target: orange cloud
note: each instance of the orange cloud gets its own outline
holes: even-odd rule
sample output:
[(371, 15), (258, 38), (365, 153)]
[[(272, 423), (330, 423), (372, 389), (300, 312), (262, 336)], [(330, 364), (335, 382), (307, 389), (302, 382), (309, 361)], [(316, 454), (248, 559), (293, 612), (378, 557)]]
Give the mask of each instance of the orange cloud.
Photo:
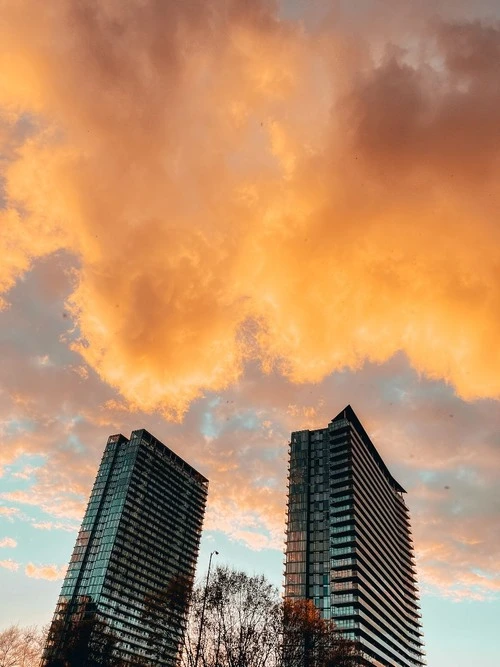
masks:
[(235, 530), (230, 536), (234, 539), (240, 541), (251, 549), (257, 551), (264, 549), (276, 549), (276, 542), (270, 537), (258, 532), (246, 530)]
[(14, 539), (9, 537), (5, 537), (0, 539), (0, 548), (15, 548), (17, 545), (17, 541)]
[[(160, 416), (126, 412), (121, 402), (107, 403), (113, 394), (92, 372), (83, 385), (69, 366), (41, 367), (11, 353), (0, 370), (0, 384), (23, 396), (26, 413), (20, 413), (18, 399), (11, 406), (17, 419), (30, 418), (33, 430), (5, 435), (4, 454), (39, 453), (45, 454), (29, 488), (15, 490), (3, 502), (19, 503), (24, 513), (11, 516), (33, 527), (32, 540), (44, 540), (40, 530), (77, 530), (108, 434), (120, 431), (126, 434), (143, 424), (210, 479), (209, 499), (204, 529), (218, 531), (256, 550), (272, 548), (282, 551), (285, 521), (287, 441), (291, 430), (324, 426), (343, 405), (346, 396), (354, 397), (356, 410), (394, 476), (407, 488), (416, 547), (420, 556), (418, 571), (424, 590), (456, 598), (470, 596), (489, 598), (500, 570), (498, 538), (491, 530), (497, 519), (498, 510), (492, 499), (500, 475), (497, 440), (500, 418), (494, 401), (463, 402), (444, 383), (425, 381), (411, 370), (403, 354), (382, 365), (366, 364), (362, 372), (333, 374), (321, 384), (293, 385), (277, 373), (262, 375), (254, 363), (240, 384), (217, 397), (212, 395), (194, 404), (182, 424), (166, 423)], [(10, 423), (9, 404), (2, 402), (0, 420)], [(65, 349), (60, 341), (53, 357)], [(8, 325), (14, 312), (4, 314)], [(48, 515), (40, 520), (40, 509)], [(39, 327), (34, 321), (35, 337)]]
[(56, 493), (46, 494), (46, 488), (49, 484), (48, 475), (48, 471), (44, 471), (41, 476), (41, 483), (27, 491), (20, 490), (2, 493), (1, 497), (10, 501), (30, 506), (38, 507), (56, 517), (75, 519), (77, 520), (81, 518), (85, 503), (83, 494), (79, 488), (72, 482), (63, 476), (66, 480), (66, 485), (58, 487)]
[(0, 506), (0, 516), (3, 516), (12, 519), (12, 518), (20, 513), (20, 509), (12, 507)]
[(60, 522), (45, 521), (41, 522), (35, 522), (31, 525), (35, 528), (39, 530), (46, 530), (50, 531), (55, 530), (61, 530), (76, 533), (78, 530), (78, 526), (68, 524)]
[(19, 564), (11, 559), (8, 559), (4, 560), (0, 560), (0, 567), (13, 571), (17, 571), (19, 568)]
[[(8, 306), (9, 290), (41, 258), (62, 249), (75, 258), (66, 310), (76, 327), (63, 338), (81, 357), (59, 375), (49, 349), (34, 357), (29, 389), (12, 373), (13, 418), (29, 415), (43, 430), (10, 438), (0, 463), (8, 464), (24, 453), (50, 451), (51, 459), (37, 470), (32, 488), (3, 495), (5, 500), (43, 509), (52, 516), (80, 519), (104, 439), (95, 438), (130, 423), (129, 409), (155, 411), (179, 420), (197, 397), (232, 386), (236, 400), (265, 396), (261, 429), (255, 436), (234, 427), (200, 445), (196, 429), (178, 443), (180, 453), (195, 460), (213, 481), (206, 524), (254, 547), (283, 546), (285, 441), (291, 427), (323, 425), (331, 416), (332, 386), (312, 396), (287, 393), (283, 377), (297, 383), (316, 383), (335, 371), (383, 363), (402, 350), (420, 375), (446, 381), (466, 400), (500, 395), (499, 314), (499, 142), (498, 27), (484, 23), (416, 20), (406, 3), (386, 3), (405, 37), (412, 30), (412, 48), (401, 47), (380, 6), (370, 23), (370, 37), (342, 29), (342, 21), (325, 22), (320, 33), (278, 18), (271, 3), (230, 1), (182, 4), (129, 0), (92, 2), (4, 0), (0, 28), (0, 174), (2, 186), (0, 209), (0, 308)], [(429, 405), (401, 400), (399, 419), (388, 425), (387, 411), (372, 414), (367, 430), (382, 433), (383, 456), (406, 463), (409, 478), (422, 464), (443, 475), (440, 488), (422, 490), (414, 479), (415, 529), (425, 582), (451, 595), (486, 595), (497, 586), (499, 566), (486, 521), (477, 521), (487, 504), (476, 489), (493, 489), (498, 465), (495, 446), (474, 431), (482, 415), (459, 422), (453, 405), (443, 402), (436, 415), (433, 394)], [(445, 493), (446, 474), (470, 465), (480, 479), (459, 487), (463, 494)], [(95, 373), (123, 396), (101, 388), (103, 411), (84, 402), (95, 386)], [(236, 385), (251, 364), (269, 373), (252, 387)], [(352, 394), (375, 404), (380, 386), (374, 378), (372, 387), (348, 386)], [(86, 435), (89, 452), (64, 449), (68, 435)], [(217, 409), (219, 421), (235, 419), (243, 410), (226, 405)], [(58, 568), (30, 565), (30, 572), (54, 576)], [(0, 506), (0, 515), (13, 518), (20, 510)], [(37, 529), (62, 527), (63, 523), (38, 522)], [(77, 410), (89, 427), (70, 422)], [(345, 386), (333, 392), (342, 405)], [(471, 507), (458, 500), (474, 496)], [(273, 447), (281, 458), (267, 459)]]
[(66, 572), (67, 566), (45, 565), (36, 565), (30, 562), (25, 566), (25, 573), (27, 577), (38, 579), (43, 579), (51, 581), (63, 579)]
[(418, 372), (450, 382), (464, 398), (500, 395), (500, 359), (496, 344), (500, 298), (498, 266), (498, 107), (500, 96), (494, 62), (500, 39), (498, 28), (478, 23), (415, 23), (415, 41), (427, 47), (409, 52), (386, 45), (381, 21), (371, 44), (326, 29), (320, 37), (290, 22), (279, 20), (267, 2), (192, 3), (188, 6), (150, 2), (50, 3), (5, 1), (0, 36), (0, 66), (7, 75), (0, 86), (4, 144), (10, 148), (2, 167), (7, 205), (0, 211), (2, 234), (0, 289), (5, 293), (37, 258), (64, 247), (79, 260), (69, 307), (81, 336), (71, 344), (104, 381), (118, 389), (130, 405), (179, 418), (194, 398), (237, 382), (247, 361), (257, 358), (266, 370), (276, 368), (294, 382), (318, 381), (334, 370), (359, 367), (365, 359), (381, 362), (403, 349)]

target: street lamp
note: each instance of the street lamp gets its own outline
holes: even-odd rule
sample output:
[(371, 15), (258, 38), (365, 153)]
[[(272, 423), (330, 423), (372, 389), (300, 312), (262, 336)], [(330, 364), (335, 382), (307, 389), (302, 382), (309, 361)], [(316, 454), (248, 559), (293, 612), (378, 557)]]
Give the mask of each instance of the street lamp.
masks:
[(203, 626), (208, 588), (211, 567), (212, 559), (213, 555), (219, 555), (219, 551), (214, 551), (210, 553), (208, 569), (203, 598), (202, 608), (200, 620), (199, 634), (198, 639), (194, 667), (198, 667), (199, 654), (200, 652)]

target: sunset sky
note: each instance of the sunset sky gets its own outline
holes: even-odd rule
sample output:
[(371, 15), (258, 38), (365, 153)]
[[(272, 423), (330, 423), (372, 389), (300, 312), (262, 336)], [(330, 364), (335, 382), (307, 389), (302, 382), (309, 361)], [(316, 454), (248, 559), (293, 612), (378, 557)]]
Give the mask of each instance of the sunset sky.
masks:
[(396, 479), (407, 489), (417, 556), (429, 667), (497, 667), (500, 663), (500, 107), (500, 6), (497, 0), (351, 0), (327, 1), (205, 0), (0, 0), (0, 626), (49, 622), (107, 436), (144, 427), (211, 479), (199, 571), (203, 575), (211, 549), (220, 551), (219, 560), (282, 581), (287, 446), (290, 430), (323, 427), (350, 402)]

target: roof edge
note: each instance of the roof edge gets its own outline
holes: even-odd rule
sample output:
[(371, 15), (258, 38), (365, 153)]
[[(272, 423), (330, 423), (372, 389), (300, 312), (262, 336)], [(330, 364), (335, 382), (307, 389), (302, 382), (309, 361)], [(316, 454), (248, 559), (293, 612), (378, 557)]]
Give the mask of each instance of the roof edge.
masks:
[(388, 480), (396, 491), (400, 493), (407, 493), (405, 489), (397, 482), (390, 472), (388, 468), (354, 411), (349, 403), (336, 417), (332, 419), (330, 423), (336, 422), (341, 420), (346, 419), (353, 424), (364, 442), (383, 471), (387, 475)]

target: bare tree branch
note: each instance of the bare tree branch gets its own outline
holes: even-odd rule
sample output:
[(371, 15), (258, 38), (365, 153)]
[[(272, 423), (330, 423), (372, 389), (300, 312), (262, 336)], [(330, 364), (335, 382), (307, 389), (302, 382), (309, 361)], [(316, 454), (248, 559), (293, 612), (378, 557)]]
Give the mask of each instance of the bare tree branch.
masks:
[[(353, 667), (358, 664), (359, 653), (353, 642), (347, 640), (337, 631), (333, 622), (324, 620), (311, 601), (282, 601), (277, 590), (262, 576), (253, 576), (224, 567), (218, 567), (205, 591), (204, 585), (196, 587), (193, 593), (181, 667)], [(200, 635), (201, 646), (199, 664), (195, 665), (196, 644)], [(201, 609), (205, 593), (206, 599), (204, 622), (200, 632)]]

